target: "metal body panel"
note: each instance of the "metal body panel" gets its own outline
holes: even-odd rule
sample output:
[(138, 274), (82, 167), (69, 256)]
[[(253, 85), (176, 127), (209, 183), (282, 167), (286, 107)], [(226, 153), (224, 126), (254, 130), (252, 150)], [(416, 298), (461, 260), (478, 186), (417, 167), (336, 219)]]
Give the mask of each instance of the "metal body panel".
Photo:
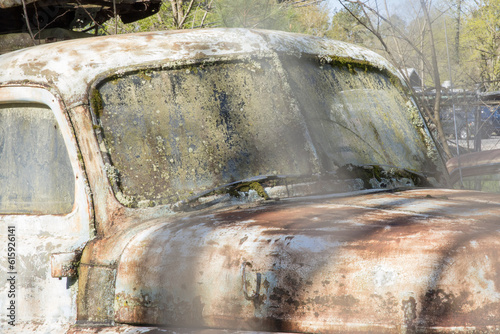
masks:
[(73, 327), (73, 328), (68, 331), (68, 334), (116, 334), (162, 334), (160, 333), (169, 334), (269, 334), (272, 332), (256, 331), (229, 330), (213, 329), (200, 329), (178, 328), (163, 328), (139, 326), (122, 325), (118, 325), (110, 327), (87, 327), (83, 325)]
[[(24, 81), (57, 87), (63, 99), (68, 106), (86, 101), (88, 87), (95, 78), (111, 71), (147, 64), (156, 65), (185, 60), (208, 59), (213, 56), (221, 57), (226, 56), (269, 54), (283, 43), (287, 45), (286, 52), (298, 54), (313, 54), (333, 55), (371, 62), (376, 66), (389, 69), (394, 75), (400, 76), (390, 63), (375, 53), (353, 45), (310, 36), (272, 32), (273, 38), (269, 39), (257, 31), (242, 29), (213, 29), (176, 32), (155, 32), (127, 35), (107, 36), (81, 40), (76, 40), (54, 43), (7, 54), (0, 56), (0, 65), (3, 70), (0, 74), (0, 80), (2, 84)], [(110, 43), (114, 51), (110, 52)]]
[[(287, 190), (277, 199), (235, 203), (192, 212), (175, 212), (168, 206), (128, 209), (117, 200), (107, 176), (102, 150), (95, 132), (90, 103), (92, 89), (100, 79), (136, 69), (171, 67), (176, 64), (203, 63), (223, 59), (240, 59), (257, 55), (272, 56), (282, 52), (299, 58), (305, 55), (332, 57), (370, 63), (374, 68), (398, 75), (389, 63), (370, 51), (343, 43), (301, 35), (239, 29), (216, 29), (202, 31), (150, 33), (93, 38), (41, 46), (0, 56), (0, 102), (39, 102), (52, 108), (63, 131), (76, 179), (75, 206), (71, 214), (60, 216), (0, 216), (0, 226), (15, 224), (23, 250), (18, 270), (26, 275), (20, 282), (24, 294), (19, 302), (21, 325), (14, 330), (21, 333), (30, 332), (110, 333), (185, 332), (205, 333), (200, 329), (158, 329), (153, 326), (212, 327), (212, 332), (248, 330), (317, 332), (500, 331), (499, 227), (500, 197), (491, 194), (433, 189), (352, 193), (285, 199)], [(68, 253), (84, 246), (77, 272), (78, 279), (50, 277), (50, 254)], [(62, 256), (55, 264), (54, 276), (67, 276), (64, 264), (67, 258)], [(427, 130), (416, 111), (414, 122), (425, 142)], [(0, 296), (6, 296), (5, 287), (0, 285)], [(0, 309), (6, 309), (4, 299), (0, 299)], [(2, 331), (7, 319), (1, 318)], [(2, 229), (0, 239), (7, 237)]]
[[(116, 280), (115, 321), (134, 324), (153, 323), (174, 326), (196, 326), (308, 332), (351, 331), (394, 331), (420, 329), (454, 328), (498, 326), (500, 315), (500, 277), (497, 272), (498, 265), (500, 197), (482, 197), (472, 192), (429, 190), (385, 193), (335, 199), (290, 200), (247, 208), (206, 212), (153, 225), (140, 231), (127, 245), (119, 261)], [(474, 202), (474, 207), (464, 206), (465, 201)]]
[[(60, 100), (43, 88), (17, 87), (2, 87), (0, 91), (0, 104), (15, 102), (41, 103), (48, 106), (53, 110), (63, 135), (75, 176), (75, 204), (71, 213), (64, 215), (0, 215), (0, 250), (7, 255), (8, 226), (15, 226), (15, 265), (11, 268), (6, 258), (0, 262), (0, 279), (4, 282), (13, 277), (12, 285), (4, 284), (0, 285), (0, 309), (7, 310), (11, 300), (15, 300), (15, 327), (8, 324), (12, 319), (4, 315), (3, 311), (0, 320), (0, 328), (2, 332), (8, 330), (21, 333), (32, 332), (48, 333), (63, 330), (76, 321), (76, 280), (71, 278), (57, 279), (51, 276), (50, 256), (54, 253), (81, 251), (92, 234), (91, 223), (92, 212), (90, 197), (83, 168), (78, 158), (76, 141)], [(10, 291), (14, 291), (13, 298), (8, 297)]]

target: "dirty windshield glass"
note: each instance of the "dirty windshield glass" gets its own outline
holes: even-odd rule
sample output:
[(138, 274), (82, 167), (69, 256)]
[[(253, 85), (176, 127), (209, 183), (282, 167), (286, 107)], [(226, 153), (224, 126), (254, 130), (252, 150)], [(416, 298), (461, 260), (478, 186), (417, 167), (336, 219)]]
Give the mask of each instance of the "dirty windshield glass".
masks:
[(428, 153), (416, 111), (408, 103), (408, 98), (382, 73), (365, 68), (352, 68), (322, 61), (316, 58), (294, 58), (281, 60), (264, 58), (247, 61), (228, 61), (175, 67), (168, 69), (139, 71), (110, 78), (101, 83), (91, 95), (97, 130), (102, 142), (101, 148), (109, 159), (106, 165), (108, 176), (118, 191), (117, 196), (123, 204), (133, 206), (141, 202), (150, 205), (170, 203), (217, 186), (258, 175), (305, 175), (331, 173), (348, 164), (360, 165), (369, 164), (396, 166), (421, 172), (430, 168)]

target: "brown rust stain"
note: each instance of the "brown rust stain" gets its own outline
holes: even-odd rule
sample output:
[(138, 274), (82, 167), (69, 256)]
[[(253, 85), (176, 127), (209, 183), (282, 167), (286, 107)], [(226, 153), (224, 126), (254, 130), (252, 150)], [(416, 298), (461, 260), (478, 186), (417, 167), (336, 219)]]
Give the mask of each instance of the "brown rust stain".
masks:
[(242, 48), (242, 46), (240, 43), (232, 42), (219, 42), (215, 44), (218, 48), (220, 50), (228, 51), (241, 52)]
[(391, 317), (399, 311), (397, 309), (399, 304), (398, 299), (390, 292), (388, 292), (384, 295), (372, 294), (370, 297), (376, 310), (379, 310), (379, 312), (383, 312), (385, 317)]
[(500, 303), (496, 302), (489, 303), (477, 308), (472, 308), (471, 303), (475, 296), (471, 296), (469, 291), (461, 291), (458, 295), (441, 289), (430, 289), (421, 298), (423, 304), (421, 313), (418, 316), (417, 321), (421, 327), (423, 325), (428, 328), (435, 327), (459, 327), (468, 324), (479, 330), (483, 327), (490, 326), (499, 326), (498, 314), (500, 314)]
[[(426, 220), (406, 213), (396, 212), (388, 213), (380, 210), (367, 208), (357, 208), (342, 206), (323, 208), (318, 208), (313, 205), (302, 207), (283, 207), (269, 208), (255, 212), (240, 211), (216, 214), (216, 219), (220, 222), (229, 222), (252, 220), (248, 225), (249, 228), (258, 226), (262, 228), (262, 235), (276, 235), (289, 234), (285, 238), (286, 243), (292, 242), (294, 235), (321, 236), (325, 237), (329, 235), (338, 239), (351, 240), (359, 239), (363, 240), (363, 244), (358, 245), (352, 244), (351, 247), (361, 247), (366, 248), (373, 247), (366, 239), (370, 234), (375, 241), (385, 240), (389, 242), (397, 242), (400, 238), (424, 231)], [(393, 248), (391, 244), (386, 244), (387, 248)], [(379, 247), (385, 246), (378, 243)]]
[(196, 328), (204, 325), (203, 314), (203, 310), (205, 306), (200, 296), (194, 296), (190, 302), (177, 299), (171, 295), (162, 295), (160, 299), (143, 293), (140, 297), (126, 295), (121, 293), (116, 296), (118, 306), (115, 315), (115, 321), (120, 323), (135, 324), (159, 324), (164, 325), (175, 324), (187, 326), (190, 328)]
[(442, 289), (430, 289), (420, 299), (422, 302), (423, 309), (419, 316), (419, 320), (424, 321), (427, 326), (437, 326), (441, 325), (452, 326), (459, 324), (461, 322), (456, 322), (456, 318), (460, 318), (460, 314), (463, 314), (465, 310), (470, 304), (470, 292), (463, 291), (458, 295), (446, 292)]
[(172, 43), (171, 49), (175, 51), (179, 51), (194, 52), (206, 50), (210, 50), (213, 47), (212, 44), (207, 43), (193, 42), (174, 42), (176, 43)]
[[(497, 303), (493, 303), (471, 307), (474, 296), (466, 291), (458, 292), (455, 285), (449, 290), (449, 267), (445, 261), (461, 259), (470, 252), (469, 241), (477, 241), (480, 246), (481, 236), (487, 235), (493, 225), (479, 223), (475, 220), (460, 221), (432, 216), (420, 216), (406, 212), (390, 211), (375, 208), (338, 205), (342, 201), (335, 199), (298, 206), (287, 202), (267, 204), (262, 208), (251, 208), (228, 211), (207, 211), (185, 216), (183, 220), (173, 220), (164, 230), (174, 234), (188, 230), (196, 230), (197, 226), (215, 231), (227, 229), (235, 234), (235, 238), (222, 247), (217, 242), (205, 243), (206, 251), (225, 257), (222, 267), (231, 270), (241, 266), (241, 249), (250, 242), (258, 242), (269, 247), (263, 254), (270, 255), (269, 251), (274, 250), (276, 267), (264, 269), (261, 292), (257, 298), (249, 302), (256, 314), (267, 312), (260, 321), (252, 322), (246, 315), (240, 315), (248, 325), (257, 323), (272, 326), (276, 321), (278, 328), (292, 328), (303, 331), (305, 325), (296, 319), (305, 317), (322, 321), (330, 316), (338, 321), (377, 320), (396, 325), (403, 323), (409, 330), (434, 326), (459, 326), (466, 322), (491, 325), (495, 322), (488, 314), (500, 315)], [(340, 249), (331, 251), (332, 256), (342, 252), (347, 255), (357, 255), (368, 264), (378, 263), (376, 259), (394, 261), (409, 254), (419, 255), (437, 262), (430, 266), (431, 275), (435, 281), (422, 285), (426, 289), (412, 297), (406, 296), (402, 299), (396, 292), (400, 290), (382, 289), (383, 293), (377, 295), (371, 291), (356, 292), (350, 282), (356, 273), (356, 258), (331, 259), (329, 263), (335, 271), (318, 272), (318, 276), (306, 275), (308, 263), (298, 254), (286, 252), (301, 240), (298, 234), (318, 236), (328, 240), (338, 240), (342, 245)], [(168, 295), (169, 304), (161, 307), (172, 311), (174, 305), (183, 314), (192, 314), (213, 305), (199, 297), (197, 304), (194, 300), (178, 302)], [(217, 302), (221, 302), (220, 310), (228, 310), (223, 319), (218, 320), (217, 325), (224, 326), (229, 324), (228, 315), (232, 314), (230, 305), (243, 305), (221, 295)], [(245, 232), (246, 227), (257, 229), (262, 238), (253, 239), (255, 235)], [(467, 276), (467, 271), (461, 272), (461, 266), (453, 272), (454, 277)], [(189, 320), (175, 312), (179, 318), (171, 319), (177, 323)], [(270, 280), (266, 273), (272, 272), (278, 280), (276, 284)], [(185, 284), (183, 290), (189, 290), (190, 284), (198, 284), (197, 279)], [(471, 257), (476, 258), (482, 251), (479, 245)], [(201, 314), (198, 319), (205, 320), (215, 315)], [(123, 312), (133, 315), (133, 311), (124, 308)], [(331, 231), (324, 232), (326, 227), (332, 227)], [(160, 312), (168, 319), (167, 311)], [(418, 268), (407, 268), (419, 273)], [(368, 219), (369, 215), (374, 214), (376, 218)], [(263, 269), (254, 266), (255, 272)], [(418, 197), (417, 201), (429, 200)], [(235, 224), (235, 229), (231, 230), (231, 224)], [(316, 272), (323, 264), (319, 263)], [(192, 263), (199, 270), (198, 264)], [(172, 248), (180, 247), (172, 244)]]
[(223, 245), (222, 247), (218, 246), (217, 248), (217, 252), (223, 256), (224, 260), (224, 262), (223, 267), (229, 269), (240, 266), (240, 261), (241, 261), (237, 253), (235, 253), (233, 248), (231, 246), (227, 245)]

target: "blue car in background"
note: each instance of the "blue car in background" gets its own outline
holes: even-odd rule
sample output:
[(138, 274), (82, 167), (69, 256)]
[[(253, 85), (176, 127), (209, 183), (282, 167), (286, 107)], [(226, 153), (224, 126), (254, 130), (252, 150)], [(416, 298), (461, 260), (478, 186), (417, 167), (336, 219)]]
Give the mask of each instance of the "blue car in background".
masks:
[(482, 105), (480, 108), (480, 120), (479, 127), (476, 128), (475, 124), (476, 120), (474, 109), (465, 111), (460, 106), (456, 108), (454, 116), (451, 108), (446, 109), (441, 112), (441, 121), (445, 134), (454, 137), (455, 129), (454, 117), (456, 122), (456, 126), (458, 133), (458, 137), (463, 140), (475, 136), (475, 132), (480, 133), (482, 138), (488, 138), (494, 135), (500, 135), (500, 105)]
[(494, 134), (496, 135), (500, 135), (500, 105), (496, 105), (490, 106), (486, 105), (481, 107), (481, 122), (480, 129), (482, 133), (483, 133), (485, 137), (489, 137)]
[(453, 109), (451, 107), (445, 108), (440, 112), (440, 116), (441, 122), (445, 135), (449, 137), (455, 138), (455, 125), (456, 123), (456, 128), (459, 139), (465, 140), (473, 135), (474, 127), (474, 113), (469, 111), (469, 112), (464, 111), (461, 106), (455, 108), (455, 113), (453, 113)]

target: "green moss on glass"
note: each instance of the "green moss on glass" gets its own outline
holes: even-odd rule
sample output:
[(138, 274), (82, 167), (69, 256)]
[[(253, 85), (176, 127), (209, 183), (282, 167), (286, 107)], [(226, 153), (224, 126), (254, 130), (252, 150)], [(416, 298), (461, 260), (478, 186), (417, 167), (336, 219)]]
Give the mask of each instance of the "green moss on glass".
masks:
[(100, 118), (102, 114), (103, 108), (103, 101), (98, 89), (93, 89), (90, 95), (90, 103), (92, 110), (96, 116), (96, 117)]

